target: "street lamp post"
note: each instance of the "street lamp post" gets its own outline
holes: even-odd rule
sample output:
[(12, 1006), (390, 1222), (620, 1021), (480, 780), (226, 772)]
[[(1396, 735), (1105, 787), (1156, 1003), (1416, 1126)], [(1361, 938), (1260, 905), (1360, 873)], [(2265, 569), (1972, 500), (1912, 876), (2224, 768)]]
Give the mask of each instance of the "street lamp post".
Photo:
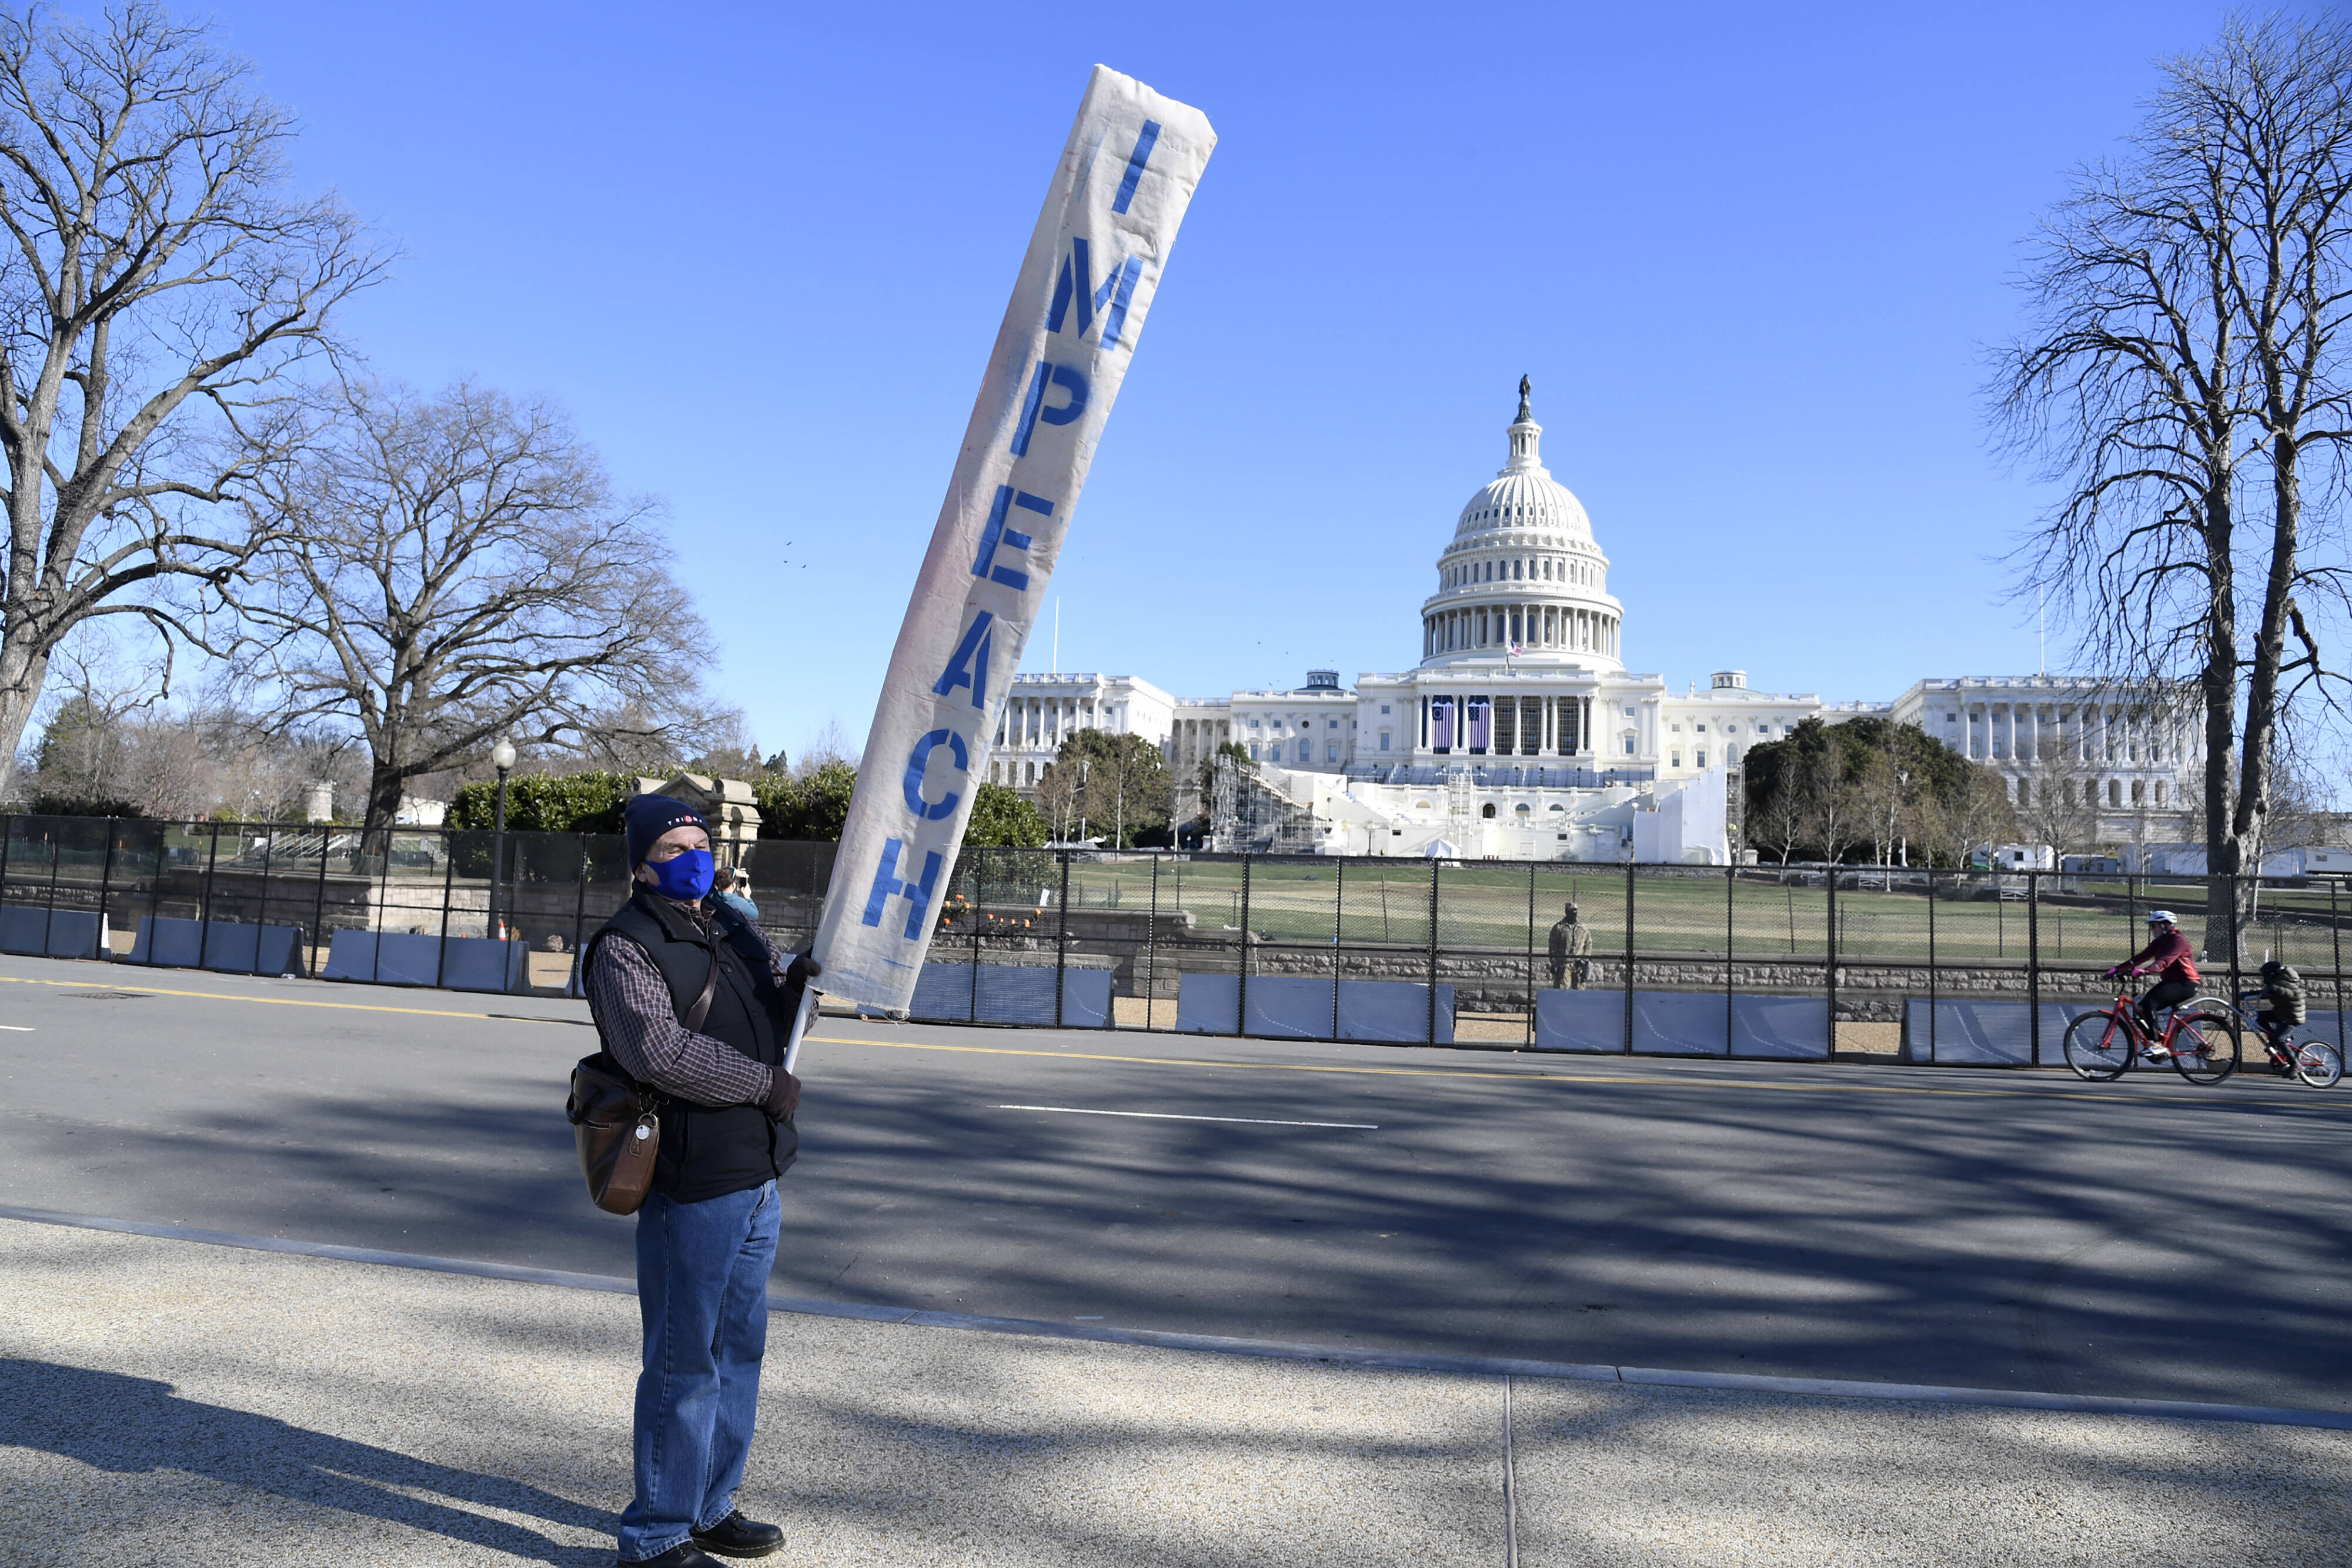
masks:
[[(1900, 863), (1907, 869), (1907, 824), (1903, 831), (1899, 858)], [(1898, 772), (1898, 783), (1901, 789), (1907, 794), (1907, 789), (1911, 775), (1906, 769)]]
[[(1895, 789), (1890, 793), (1887, 840), (1888, 868), (1883, 880), (1883, 887), (1891, 892), (1891, 875), (1898, 828), (1898, 813), (1911, 776), (1907, 770), (1899, 769), (1895, 772)], [(1907, 833), (1903, 841), (1903, 862), (1907, 867)]]
[(504, 838), (506, 824), (508, 779), (517, 758), (517, 753), (509, 740), (502, 737), (491, 751), (491, 758), (498, 774), (491, 886), (489, 892), (491, 935), (497, 939), (505, 940), (502, 885), (505, 868)]

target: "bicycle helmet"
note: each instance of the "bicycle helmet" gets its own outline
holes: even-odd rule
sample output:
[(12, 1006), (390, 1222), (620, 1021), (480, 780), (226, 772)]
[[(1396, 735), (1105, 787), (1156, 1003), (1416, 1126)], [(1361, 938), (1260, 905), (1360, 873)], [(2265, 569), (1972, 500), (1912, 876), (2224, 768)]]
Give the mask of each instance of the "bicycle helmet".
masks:
[(2145, 917), (2146, 923), (2153, 925), (2160, 923), (2178, 924), (2178, 918), (2172, 912), (2163, 909), (2150, 910)]

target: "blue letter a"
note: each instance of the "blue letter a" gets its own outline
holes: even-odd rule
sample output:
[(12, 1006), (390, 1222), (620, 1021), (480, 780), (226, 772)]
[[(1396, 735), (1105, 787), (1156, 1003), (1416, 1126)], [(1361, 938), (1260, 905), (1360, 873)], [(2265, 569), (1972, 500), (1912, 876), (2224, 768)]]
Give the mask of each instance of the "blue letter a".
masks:
[(948, 665), (934, 687), (935, 695), (949, 695), (961, 686), (971, 686), (972, 706), (984, 709), (987, 674), (992, 645), (992, 612), (981, 609), (951, 656)]

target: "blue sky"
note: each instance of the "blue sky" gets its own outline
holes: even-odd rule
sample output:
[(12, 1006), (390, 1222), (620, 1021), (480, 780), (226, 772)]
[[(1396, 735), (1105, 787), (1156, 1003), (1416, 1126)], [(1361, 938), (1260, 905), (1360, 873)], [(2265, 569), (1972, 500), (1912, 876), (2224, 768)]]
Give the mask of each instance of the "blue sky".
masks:
[[(1501, 465), (1517, 376), (1532, 374), (1549, 465), (1585, 502), (1626, 607), (1627, 663), (1678, 684), (1737, 664), (1760, 687), (1883, 699), (1924, 675), (2031, 672), (2038, 659), (2032, 606), (2009, 602), (2000, 555), (2037, 514), (2042, 492), (1991, 454), (1981, 414), (1985, 351), (2014, 328), (2017, 247), (2077, 162), (2106, 153), (2134, 123), (2157, 57), (2209, 41), (2223, 12), (2206, 5), (1162, 7), (255, 4), (212, 11), (303, 124), (299, 181), (335, 187), (406, 254), (349, 324), (382, 371), (429, 386), (460, 374), (565, 402), (625, 486), (667, 498), (680, 574), (719, 636), (710, 682), (767, 747), (798, 748), (831, 717), (859, 741), (1014, 273), (1090, 64), (1108, 63), (1206, 111), (1220, 133), (1056, 571), (1063, 669), (1136, 674), (1184, 695), (1412, 664), (1433, 561), (1465, 499)], [(1053, 667), (1042, 623), (1024, 668)]]

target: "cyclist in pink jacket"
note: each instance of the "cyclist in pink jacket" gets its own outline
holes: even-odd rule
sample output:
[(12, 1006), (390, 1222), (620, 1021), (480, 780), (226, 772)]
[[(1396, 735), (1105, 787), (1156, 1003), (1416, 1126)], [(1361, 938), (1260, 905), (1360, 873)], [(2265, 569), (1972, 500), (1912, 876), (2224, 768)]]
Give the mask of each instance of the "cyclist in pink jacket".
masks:
[[(2151, 939), (2142, 951), (2106, 975), (2159, 973), (2161, 977), (2140, 998), (2137, 1005), (2150, 1037), (2158, 1037), (2158, 1011), (2174, 1008), (2193, 998), (2201, 979), (2195, 966), (2191, 943), (2180, 931), (2175, 915), (2167, 909), (2155, 909), (2146, 916)], [(2164, 1054), (2160, 1047), (2152, 1047), (2147, 1054), (2153, 1057)]]

